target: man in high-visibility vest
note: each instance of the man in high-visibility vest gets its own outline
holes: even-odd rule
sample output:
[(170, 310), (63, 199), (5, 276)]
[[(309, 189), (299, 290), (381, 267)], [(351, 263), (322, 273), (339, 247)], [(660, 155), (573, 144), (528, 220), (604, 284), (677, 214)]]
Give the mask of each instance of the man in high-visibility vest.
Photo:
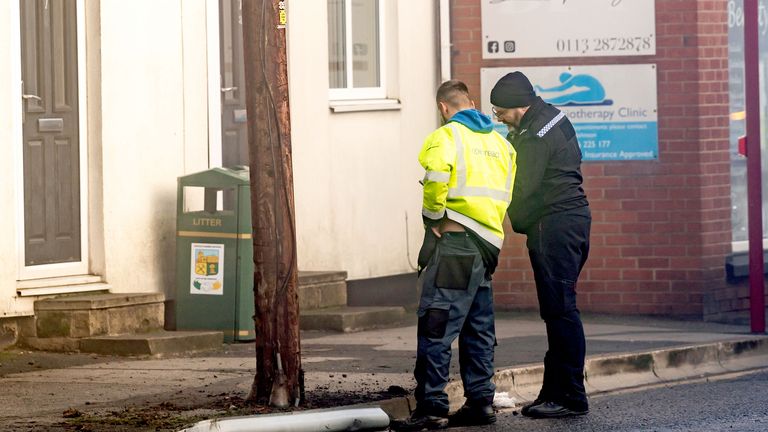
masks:
[[(424, 168), (422, 213), (426, 232), (424, 245), (419, 255), (422, 289), (418, 313), (418, 344), (415, 370), (417, 407), (409, 419), (392, 423), (393, 430), (403, 431), (438, 429), (451, 425), (476, 425), (493, 423), (496, 419), (492, 406), (495, 388), (492, 382), (495, 333), (491, 276), (495, 269), (504, 237), (502, 223), (511, 200), (516, 168), (516, 153), (506, 139), (495, 131), (490, 118), (476, 110), (464, 83), (451, 79), (438, 88), (436, 99), (442, 118), (446, 123), (427, 137), (419, 155), (419, 161)], [(459, 362), (466, 400), (466, 404), (448, 419), (449, 402), (444, 389), (447, 383), (451, 356), (451, 343), (459, 337)]]

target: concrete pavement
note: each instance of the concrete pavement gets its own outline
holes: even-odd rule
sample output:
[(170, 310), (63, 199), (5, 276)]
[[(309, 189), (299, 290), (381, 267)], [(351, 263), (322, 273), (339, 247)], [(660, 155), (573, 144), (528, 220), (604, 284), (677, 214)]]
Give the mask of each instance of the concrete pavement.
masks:
[[(68, 408), (95, 415), (125, 408), (170, 402), (189, 409), (178, 409), (177, 414), (191, 419), (224, 415), (226, 409), (212, 408), (202, 402), (223, 394), (245, 397), (253, 380), (255, 362), (253, 344), (226, 345), (218, 352), (161, 358), (125, 358), (105, 356), (56, 354), (13, 350), (0, 353), (0, 424), (7, 430), (53, 430), (63, 421), (62, 414)], [(768, 338), (751, 334), (748, 327), (722, 324), (643, 317), (618, 317), (586, 314), (584, 318), (588, 352), (587, 383), (591, 393), (720, 373), (768, 366)], [(313, 332), (302, 332), (303, 367), (306, 372), (305, 382), (308, 399), (316, 401), (315, 406), (364, 402), (374, 399), (389, 399), (381, 406), (392, 415), (404, 415), (413, 402), (396, 394), (399, 386), (411, 392), (414, 386), (412, 374), (416, 344), (415, 318), (409, 326), (344, 334)], [(532, 398), (541, 382), (541, 363), (546, 348), (545, 327), (535, 313), (498, 313), (496, 326), (499, 345), (496, 352), (497, 388), (519, 403)], [(461, 404), (461, 389), (455, 355), (452, 369), (453, 379), (448, 389), (454, 408)], [(347, 396), (331, 400), (338, 393)], [(138, 428), (118, 430), (151, 430)]]

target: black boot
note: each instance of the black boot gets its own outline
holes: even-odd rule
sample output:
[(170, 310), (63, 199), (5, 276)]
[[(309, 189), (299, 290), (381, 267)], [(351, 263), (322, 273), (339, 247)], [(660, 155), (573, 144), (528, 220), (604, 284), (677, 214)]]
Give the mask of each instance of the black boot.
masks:
[(530, 407), (525, 415), (534, 418), (558, 418), (584, 415), (589, 412), (589, 408), (577, 409), (572, 409), (555, 402), (545, 402), (531, 407)]
[(417, 408), (408, 419), (394, 420), (390, 423), (390, 429), (394, 431), (403, 432), (412, 432), (442, 429), (447, 428), (449, 421), (447, 415), (438, 415), (435, 413), (430, 413), (422, 412)]
[(522, 416), (529, 416), (530, 409), (541, 404), (545, 402), (546, 401), (540, 398), (535, 399), (533, 402), (522, 407), (521, 412)]
[(496, 416), (492, 405), (468, 405), (466, 404), (449, 417), (449, 423), (451, 427), (458, 426), (465, 426), (488, 425), (496, 422)]

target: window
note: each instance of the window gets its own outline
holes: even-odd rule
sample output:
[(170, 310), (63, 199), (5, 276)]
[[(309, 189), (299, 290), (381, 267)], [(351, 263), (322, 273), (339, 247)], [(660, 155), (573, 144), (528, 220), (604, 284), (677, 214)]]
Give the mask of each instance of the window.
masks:
[(386, 97), (384, 57), (383, 16), (383, 0), (328, 0), (329, 71), (329, 95), (331, 100), (382, 99)]
[[(738, 153), (738, 138), (746, 133), (744, 65), (744, 51), (743, 0), (728, 0), (729, 50), (729, 80), (730, 114), (731, 191), (732, 217), (732, 237), (734, 251), (742, 251), (747, 249), (748, 234), (747, 229), (747, 192), (746, 159)], [(768, 22), (761, 19), (759, 28), (760, 86), (761, 92), (760, 97), (762, 126), (761, 124), (761, 146), (763, 189), (762, 205), (763, 227), (768, 226), (768, 190), (765, 186), (768, 175), (768, 154), (765, 118), (767, 111), (768, 94), (765, 83), (768, 83), (768, 46), (765, 41), (768, 34)], [(761, 13), (768, 10), (768, 0), (758, 0)]]

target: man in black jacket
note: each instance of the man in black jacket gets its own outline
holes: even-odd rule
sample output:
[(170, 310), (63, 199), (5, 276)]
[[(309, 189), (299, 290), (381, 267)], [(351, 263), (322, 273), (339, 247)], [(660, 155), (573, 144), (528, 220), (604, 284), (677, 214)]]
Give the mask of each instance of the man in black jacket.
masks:
[(548, 349), (544, 360), (545, 368), (543, 386), (536, 400), (522, 409), (522, 415), (538, 418), (562, 417), (586, 414), (589, 410), (584, 385), (585, 338), (579, 312), (576, 306), (576, 282), (588, 255), (591, 217), (588, 201), (582, 187), (581, 153), (573, 126), (565, 114), (536, 95), (528, 78), (517, 70), (501, 78), (490, 93), (495, 116), (509, 128), (508, 139), (517, 152), (518, 170), (514, 185), (513, 197), (508, 213), (514, 231), (527, 235), (527, 246), (535, 278), (541, 318), (546, 322)]

